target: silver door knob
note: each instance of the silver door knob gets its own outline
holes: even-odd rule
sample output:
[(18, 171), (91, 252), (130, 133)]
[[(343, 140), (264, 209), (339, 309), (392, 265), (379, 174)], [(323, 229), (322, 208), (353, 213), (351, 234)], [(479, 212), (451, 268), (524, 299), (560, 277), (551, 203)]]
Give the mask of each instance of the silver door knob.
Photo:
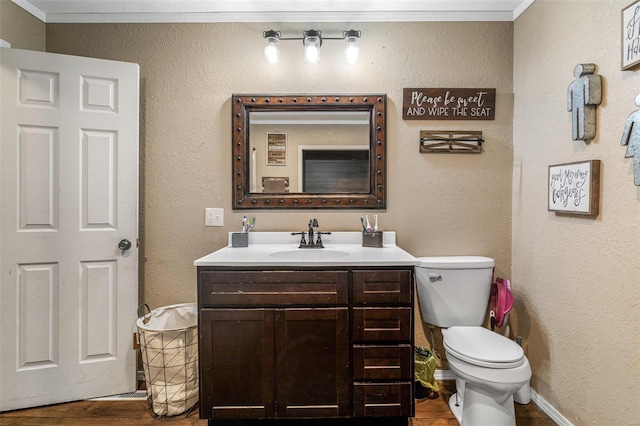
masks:
[(123, 251), (129, 250), (131, 248), (132, 244), (128, 239), (123, 239), (119, 242), (118, 247), (119, 249)]

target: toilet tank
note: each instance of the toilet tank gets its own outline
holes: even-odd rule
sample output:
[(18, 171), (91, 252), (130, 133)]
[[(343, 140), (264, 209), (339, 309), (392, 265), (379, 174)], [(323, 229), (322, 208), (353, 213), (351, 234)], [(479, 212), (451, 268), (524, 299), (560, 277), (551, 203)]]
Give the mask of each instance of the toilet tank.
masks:
[(463, 326), (480, 326), (484, 323), (490, 295), (490, 289), (495, 261), (491, 258), (479, 256), (452, 256), (448, 257), (419, 257), (420, 264), (415, 266), (417, 290), (423, 321), (440, 327)]

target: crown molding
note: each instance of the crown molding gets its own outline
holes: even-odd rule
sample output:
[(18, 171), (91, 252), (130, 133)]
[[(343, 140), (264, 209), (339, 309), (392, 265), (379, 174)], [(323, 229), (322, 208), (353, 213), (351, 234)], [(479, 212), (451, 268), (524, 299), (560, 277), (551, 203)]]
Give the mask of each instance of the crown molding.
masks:
[(45, 23), (151, 23), (204, 22), (385, 22), (450, 21), (513, 21), (536, 0), (344, 0), (340, 2), (327, 1), (303, 2), (292, 0), (112, 0), (89, 1), (83, 0), (11, 0), (17, 5)]

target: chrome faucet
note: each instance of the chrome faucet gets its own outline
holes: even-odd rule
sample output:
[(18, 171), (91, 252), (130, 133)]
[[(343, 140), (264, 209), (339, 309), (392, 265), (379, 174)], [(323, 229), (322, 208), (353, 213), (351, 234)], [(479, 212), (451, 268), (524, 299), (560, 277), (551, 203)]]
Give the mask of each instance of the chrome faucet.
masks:
[(316, 228), (319, 226), (316, 218), (309, 220), (308, 231), (308, 238), (309, 244), (314, 244), (314, 228)]
[[(330, 232), (313, 231), (315, 230), (313, 229), (319, 227), (318, 222), (316, 218), (309, 220), (308, 228), (308, 232), (292, 232), (291, 235), (301, 235), (301, 239), (300, 243), (299, 248), (324, 248), (322, 240), (321, 235), (329, 235), (332, 233)], [(314, 242), (314, 235), (318, 236)], [(305, 233), (308, 238), (309, 239), (305, 238)]]

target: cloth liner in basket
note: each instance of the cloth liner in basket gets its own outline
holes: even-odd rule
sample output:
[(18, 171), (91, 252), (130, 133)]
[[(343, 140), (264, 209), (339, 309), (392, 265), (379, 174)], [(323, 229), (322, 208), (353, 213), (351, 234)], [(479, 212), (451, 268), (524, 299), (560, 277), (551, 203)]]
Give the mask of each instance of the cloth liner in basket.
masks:
[(195, 303), (187, 303), (167, 306), (153, 310), (138, 319), (136, 323), (138, 328), (140, 346), (148, 400), (152, 414), (159, 417), (164, 416), (174, 416), (184, 413), (195, 405), (199, 398), (198, 367), (198, 346), (197, 307)]
[(432, 390), (438, 393), (439, 387), (435, 378), (435, 372), (437, 367), (435, 358), (431, 351), (426, 348), (418, 346), (414, 346), (415, 381), (420, 383), (424, 387)]

